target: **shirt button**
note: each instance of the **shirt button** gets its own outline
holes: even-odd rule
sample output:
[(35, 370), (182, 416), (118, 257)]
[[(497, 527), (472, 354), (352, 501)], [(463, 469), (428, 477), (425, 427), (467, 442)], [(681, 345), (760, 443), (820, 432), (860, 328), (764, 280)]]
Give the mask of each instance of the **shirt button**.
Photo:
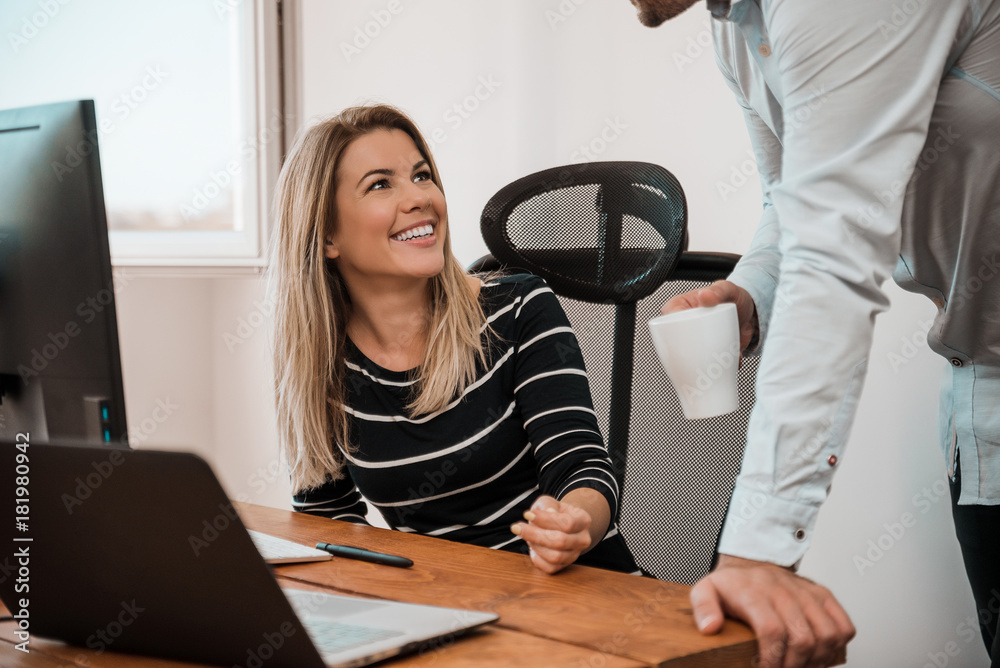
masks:
[(835, 455), (831, 455), (828, 459), (828, 463), (831, 467), (832, 466), (836, 465), (838, 459)]
[(793, 533), (795, 540), (802, 542), (806, 537), (806, 533), (804, 529), (800, 528)]
[(951, 365), (955, 367), (961, 367), (963, 366), (963, 362), (961, 359), (957, 358), (951, 358), (950, 361)]
[(768, 44), (761, 44), (758, 48), (759, 54), (764, 57), (768, 57), (771, 53), (771, 50)]
[(932, 300), (936, 307), (940, 309), (940, 308), (944, 308), (945, 304), (944, 300), (940, 298), (935, 298)]

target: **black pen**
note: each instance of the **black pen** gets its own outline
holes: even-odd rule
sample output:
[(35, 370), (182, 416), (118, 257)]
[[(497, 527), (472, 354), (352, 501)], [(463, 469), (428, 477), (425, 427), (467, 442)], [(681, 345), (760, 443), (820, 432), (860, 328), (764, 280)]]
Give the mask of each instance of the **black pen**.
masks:
[(349, 546), (323, 543), (317, 543), (316, 548), (327, 552), (336, 556), (364, 561), (378, 564), (405, 568), (413, 566), (413, 561), (408, 558), (371, 551), (361, 548)]

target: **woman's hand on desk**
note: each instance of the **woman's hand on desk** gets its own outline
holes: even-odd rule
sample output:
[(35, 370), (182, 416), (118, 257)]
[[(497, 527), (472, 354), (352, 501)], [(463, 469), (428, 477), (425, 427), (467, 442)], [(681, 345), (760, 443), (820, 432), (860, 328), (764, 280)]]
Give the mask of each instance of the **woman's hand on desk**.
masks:
[(511, 530), (527, 542), (530, 548), (530, 557), (536, 567), (549, 574), (553, 574), (574, 563), (581, 554), (590, 548), (593, 540), (590, 529), (593, 522), (590, 514), (578, 506), (543, 495), (538, 498), (524, 515), (527, 522), (519, 522), (512, 525)]

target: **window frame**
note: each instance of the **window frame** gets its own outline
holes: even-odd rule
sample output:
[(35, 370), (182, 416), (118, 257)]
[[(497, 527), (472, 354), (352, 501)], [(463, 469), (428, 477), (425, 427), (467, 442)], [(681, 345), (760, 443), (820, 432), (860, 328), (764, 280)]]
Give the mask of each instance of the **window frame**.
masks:
[(246, 147), (255, 153), (244, 161), (240, 156), (244, 190), (234, 203), (234, 231), (136, 231), (110, 230), (109, 235), (113, 267), (129, 268), (130, 273), (154, 274), (203, 273), (207, 275), (235, 273), (260, 273), (266, 264), (266, 250), (269, 233), (269, 207), (284, 151), (286, 130), (289, 125), (284, 102), (283, 68), (284, 52), (288, 50), (282, 35), (283, 0), (215, 0), (214, 5), (218, 12), (241, 11), (241, 55), (249, 70), (245, 78), (246, 89), (241, 104), (247, 134), (240, 146), (241, 155)]

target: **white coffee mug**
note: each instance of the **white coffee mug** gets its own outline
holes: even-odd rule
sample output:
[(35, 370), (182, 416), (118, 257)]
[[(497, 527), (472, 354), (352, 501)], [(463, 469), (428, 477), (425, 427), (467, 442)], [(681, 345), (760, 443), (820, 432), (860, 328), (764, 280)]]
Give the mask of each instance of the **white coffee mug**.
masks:
[(737, 410), (739, 405), (737, 379), (740, 355), (738, 318), (735, 303), (726, 303), (715, 306), (688, 309), (655, 318), (648, 322), (654, 345), (662, 364), (676, 391), (686, 419), (698, 419), (718, 416)]

